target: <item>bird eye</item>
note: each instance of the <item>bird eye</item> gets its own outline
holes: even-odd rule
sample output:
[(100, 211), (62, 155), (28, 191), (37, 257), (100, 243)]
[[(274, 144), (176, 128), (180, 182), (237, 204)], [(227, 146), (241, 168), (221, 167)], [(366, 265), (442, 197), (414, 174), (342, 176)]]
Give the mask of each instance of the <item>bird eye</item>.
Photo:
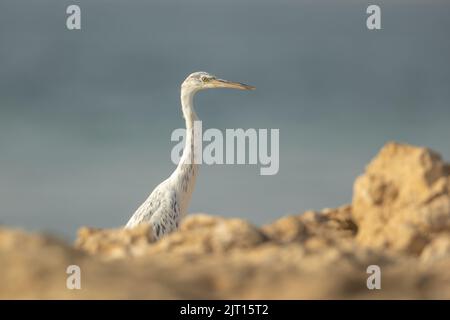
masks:
[(201, 80), (204, 82), (208, 82), (210, 79), (208, 77), (204, 76), (200, 78), (202, 79)]

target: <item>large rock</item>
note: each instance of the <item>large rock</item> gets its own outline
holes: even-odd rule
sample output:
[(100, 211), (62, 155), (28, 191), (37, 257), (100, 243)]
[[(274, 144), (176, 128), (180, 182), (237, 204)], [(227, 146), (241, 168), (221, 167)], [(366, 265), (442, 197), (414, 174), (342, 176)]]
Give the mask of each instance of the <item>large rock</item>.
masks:
[[(364, 174), (356, 181), (353, 205), (286, 216), (262, 227), (255, 226), (241, 219), (229, 219), (204, 214), (190, 215), (182, 223), (177, 231), (155, 242), (149, 225), (142, 225), (132, 229), (107, 229), (81, 228), (74, 247), (53, 237), (0, 227), (0, 298), (89, 299), (300, 299), (308, 298), (327, 299), (390, 299), (427, 298), (450, 299), (450, 286), (449, 167), (432, 150), (389, 143), (371, 163)], [(66, 287), (67, 269), (72, 264), (81, 268), (81, 290), (70, 290)], [(381, 290), (368, 290), (366, 283), (368, 276), (367, 269), (371, 264), (381, 267)]]
[(365, 173), (355, 181), (352, 209), (353, 216), (358, 226), (357, 240), (362, 244), (378, 248), (385, 248), (419, 254), (429, 241), (432, 234), (450, 229), (450, 187), (449, 166), (444, 163), (439, 155), (429, 149), (394, 143), (388, 143), (379, 153), (367, 167)]
[(202, 214), (197, 214), (186, 217), (182, 223), (179, 230), (170, 234), (154, 245), (151, 251), (156, 253), (163, 252), (171, 252), (194, 255), (225, 252), (236, 249), (250, 249), (261, 244), (267, 240), (266, 236), (256, 227), (244, 220), (240, 219), (227, 219), (220, 217), (215, 217)]
[(281, 244), (296, 242), (303, 244), (304, 248), (311, 251), (322, 249), (337, 245), (345, 241), (353, 239), (357, 231), (357, 227), (354, 223), (351, 216), (351, 206), (345, 206), (335, 209), (326, 209), (320, 212), (312, 211), (308, 211), (300, 215), (290, 215), (283, 217), (268, 225), (263, 226), (262, 229), (271, 241)]
[(141, 224), (135, 228), (129, 229), (103, 229), (83, 227), (78, 232), (78, 236), (75, 243), (75, 247), (93, 255), (98, 255), (110, 259), (122, 258), (130, 256), (138, 256), (144, 254), (150, 243), (154, 242), (151, 225), (147, 224)]
[(420, 258), (424, 264), (431, 264), (437, 261), (442, 260), (450, 260), (450, 233), (437, 236), (433, 239), (430, 242), (425, 248), (421, 254)]

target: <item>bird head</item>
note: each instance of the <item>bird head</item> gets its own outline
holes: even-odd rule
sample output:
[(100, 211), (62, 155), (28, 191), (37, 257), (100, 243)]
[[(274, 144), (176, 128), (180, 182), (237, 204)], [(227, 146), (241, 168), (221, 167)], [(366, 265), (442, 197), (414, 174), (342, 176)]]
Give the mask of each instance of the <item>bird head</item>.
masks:
[(182, 88), (191, 90), (196, 91), (207, 89), (218, 88), (228, 88), (244, 90), (254, 90), (255, 87), (238, 82), (234, 82), (222, 79), (217, 78), (217, 77), (206, 72), (196, 72), (191, 74), (186, 78), (182, 84)]

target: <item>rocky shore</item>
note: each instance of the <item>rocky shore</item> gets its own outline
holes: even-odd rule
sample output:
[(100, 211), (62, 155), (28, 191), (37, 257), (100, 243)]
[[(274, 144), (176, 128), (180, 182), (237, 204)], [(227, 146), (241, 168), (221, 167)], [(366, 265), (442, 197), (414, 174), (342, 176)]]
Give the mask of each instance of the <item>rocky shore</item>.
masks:
[[(386, 144), (355, 181), (352, 204), (337, 208), (285, 216), (268, 225), (257, 227), (241, 219), (229, 219), (203, 214), (190, 215), (181, 223), (180, 230), (156, 242), (152, 238), (149, 226), (143, 225), (132, 230), (104, 230), (85, 227), (79, 230), (76, 242), (72, 245), (48, 235), (28, 233), (0, 226), (0, 299), (17, 299), (28, 298), (51, 299), (290, 299), (450, 299), (450, 165), (445, 163), (437, 153), (428, 149), (395, 143)], [(81, 271), (81, 290), (69, 290), (65, 284), (69, 275), (65, 272), (70, 265), (78, 265)], [(380, 267), (381, 289), (368, 289), (368, 266)]]

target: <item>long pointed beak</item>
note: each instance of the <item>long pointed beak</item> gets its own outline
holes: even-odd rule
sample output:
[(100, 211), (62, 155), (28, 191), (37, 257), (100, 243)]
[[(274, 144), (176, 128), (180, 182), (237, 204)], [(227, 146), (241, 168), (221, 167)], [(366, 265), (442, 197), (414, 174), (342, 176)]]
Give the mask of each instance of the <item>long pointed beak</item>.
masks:
[(214, 79), (210, 82), (214, 87), (221, 88), (230, 88), (244, 90), (254, 90), (255, 88), (256, 87), (245, 84), (237, 82), (227, 81), (229, 80), (218, 79)]

